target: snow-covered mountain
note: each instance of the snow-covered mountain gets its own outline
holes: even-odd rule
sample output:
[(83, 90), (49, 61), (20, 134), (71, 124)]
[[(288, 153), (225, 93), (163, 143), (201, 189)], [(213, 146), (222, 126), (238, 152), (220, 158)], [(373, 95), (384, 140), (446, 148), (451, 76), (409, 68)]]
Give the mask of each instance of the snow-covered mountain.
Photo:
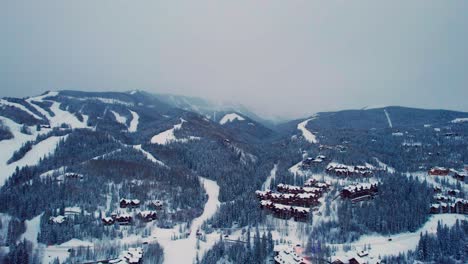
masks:
[[(142, 91), (106, 92), (55, 91), (25, 98), (0, 98), (0, 262), (24, 258), (25, 251), (39, 263), (85, 263), (95, 261), (161, 263), (188, 263), (197, 259), (202, 263), (259, 263), (275, 261), (348, 261), (354, 258), (362, 263), (393, 262), (396, 254), (405, 252), (407, 262), (431, 259), (410, 251), (422, 251), (424, 241), (435, 241), (431, 247), (456, 261), (465, 256), (461, 247), (453, 246), (453, 253), (441, 240), (466, 239), (467, 191), (466, 181), (468, 158), (468, 113), (449, 111), (391, 107), (318, 113), (312, 116), (267, 128), (255, 115), (241, 109), (216, 108), (207, 101), (191, 97), (153, 95)], [(447, 232), (436, 223), (440, 220), (447, 225)], [(428, 236), (420, 239), (420, 232), (427, 232)]]

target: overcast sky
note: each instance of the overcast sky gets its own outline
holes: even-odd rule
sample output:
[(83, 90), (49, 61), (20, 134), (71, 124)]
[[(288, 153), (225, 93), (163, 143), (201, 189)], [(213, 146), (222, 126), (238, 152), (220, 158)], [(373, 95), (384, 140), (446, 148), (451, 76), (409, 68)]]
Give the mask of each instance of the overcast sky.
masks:
[(140, 89), (152, 92), (179, 94), (240, 102), (264, 115), (290, 117), (304, 116), (318, 111), (359, 108), (369, 105), (399, 105), (430, 108), (443, 108), (468, 111), (468, 1), (399, 1), (359, 1), (265, 0), (207, 1), (201, 0), (169, 1), (91, 0), (68, 1), (58, 0), (1, 0), (0, 8), (0, 96), (26, 96), (41, 93), (46, 90), (71, 89), (95, 91), (108, 90), (121, 91)]

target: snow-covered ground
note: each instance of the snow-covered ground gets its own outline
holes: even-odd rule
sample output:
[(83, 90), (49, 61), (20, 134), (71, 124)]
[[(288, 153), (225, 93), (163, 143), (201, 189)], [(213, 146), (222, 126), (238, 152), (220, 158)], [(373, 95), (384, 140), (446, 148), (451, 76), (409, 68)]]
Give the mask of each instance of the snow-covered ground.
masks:
[(166, 166), (163, 162), (155, 158), (152, 154), (147, 151), (143, 149), (141, 145), (134, 145), (133, 148), (143, 153), (147, 158), (148, 159), (153, 162), (157, 164), (162, 166)]
[(128, 131), (132, 133), (136, 132), (138, 127), (139, 121), (139, 117), (138, 113), (137, 113), (133, 111), (129, 110), (132, 115), (132, 119), (128, 128)]
[(225, 123), (236, 121), (234, 120), (242, 121), (246, 119), (235, 113), (229, 113), (231, 114), (227, 114), (218, 122), (222, 125), (227, 124)]
[[(197, 251), (197, 242), (196, 231), (200, 229), (203, 222), (214, 216), (219, 207), (220, 203), (218, 198), (219, 196), (219, 187), (215, 181), (209, 180), (204, 178), (200, 178), (208, 195), (208, 200), (205, 205), (204, 210), (201, 216), (193, 220), (190, 229), (190, 234), (187, 239), (171, 240), (171, 236), (177, 231), (173, 229), (158, 229), (153, 233), (157, 238), (157, 242), (161, 244), (164, 249), (164, 263), (172, 264), (173, 263), (186, 263), (188, 264), (193, 263), (197, 255), (201, 258), (205, 252), (213, 246), (216, 240), (208, 239), (207, 242), (200, 241), (200, 249)], [(216, 239), (220, 237), (218, 235)]]
[(54, 116), (48, 116), (51, 127), (58, 127), (62, 124), (67, 124), (72, 128), (88, 128), (87, 124), (88, 116), (84, 115), (83, 116), (83, 122), (82, 122), (73, 114), (67, 111), (61, 110), (60, 107), (60, 103), (56, 102), (53, 102), (51, 108), (50, 106), (51, 111), (56, 115)]
[(302, 122), (297, 125), (297, 129), (301, 131), (303, 136), (307, 142), (308, 141), (309, 143), (313, 143), (315, 144), (318, 142), (316, 136), (306, 128), (308, 122), (316, 118), (317, 117), (313, 117), (311, 118), (306, 120)]
[(468, 122), (468, 118), (457, 118), (453, 120), (452, 119), (451, 123), (457, 123)]
[[(363, 236), (358, 240), (350, 244), (353, 250), (354, 251), (363, 249), (365, 245), (371, 245), (371, 249), (369, 250), (369, 255), (367, 259), (371, 258), (376, 259), (381, 256), (397, 255), (401, 253), (416, 249), (420, 237), (420, 233), (425, 233), (426, 231), (430, 234), (436, 233), (438, 220), (439, 221), (448, 226), (453, 226), (457, 220), (468, 220), (468, 216), (457, 214), (440, 214), (436, 215), (432, 215), (422, 228), (413, 233), (407, 232), (394, 235), (386, 236), (378, 234), (372, 235), (367, 235)], [(338, 256), (345, 256), (346, 254), (342, 248), (343, 244), (332, 244), (331, 246), (337, 246), (340, 250), (335, 254)], [(392, 241), (388, 241), (390, 237)]]
[(395, 169), (393, 167), (389, 166), (381, 161), (376, 157), (374, 157), (374, 159), (378, 164), (380, 168), (386, 170), (390, 173), (394, 174), (395, 173)]
[(40, 219), (42, 215), (43, 214), (41, 214), (29, 220), (25, 221), (26, 229), (25, 233), (21, 235), (19, 240), (21, 240), (25, 239), (33, 243), (33, 246), (36, 247), (37, 245), (37, 241), (38, 235), (40, 231)]
[(2, 186), (5, 182), (13, 173), (17, 167), (22, 168), (20, 167), (35, 165), (45, 156), (52, 154), (56, 147), (57, 143), (61, 140), (66, 138), (66, 136), (58, 137), (50, 137), (34, 146), (23, 158), (11, 164), (7, 164), (7, 162), (12, 156), (15, 151), (21, 148), (22, 145), (28, 141), (35, 140), (37, 135), (46, 132), (46, 131), (37, 132), (35, 129), (31, 128), (32, 135), (27, 135), (20, 132), (22, 126), (9, 119), (0, 116), (0, 120), (2, 120), (3, 124), (9, 127), (15, 138), (0, 141), (0, 186)]
[(273, 179), (274, 180), (275, 180), (278, 167), (277, 163), (276, 165), (275, 163), (274, 166), (271, 171), (270, 174), (265, 181), (262, 186), (262, 191), (269, 189)]
[(69, 256), (69, 254), (68, 250), (71, 248), (86, 247), (91, 247), (91, 249), (94, 245), (92, 242), (84, 241), (76, 239), (71, 240), (59, 245), (55, 245), (47, 246), (40, 244), (41, 250), (43, 253), (42, 263), (46, 264), (51, 263), (55, 260), (53, 259), (58, 258), (61, 263), (65, 261)]
[(182, 128), (183, 123), (187, 122), (187, 121), (181, 118), (180, 120), (181, 122), (173, 126), (173, 128), (167, 130), (160, 133), (156, 135), (151, 138), (151, 143), (154, 144), (165, 145), (169, 144), (173, 142), (178, 142), (185, 143), (189, 141), (190, 140), (198, 140), (201, 138), (191, 136), (187, 138), (178, 138), (177, 139), (173, 132)]
[(430, 175), (425, 171), (419, 171), (417, 172), (408, 172), (407, 171), (406, 176), (412, 176), (417, 178), (420, 182), (424, 182), (425, 181), (432, 185), (437, 186), (444, 187), (439, 183), (443, 181), (444, 181), (449, 184), (454, 186), (458, 183), (460, 183), (462, 188), (466, 193), (468, 190), (468, 186), (465, 182), (461, 182), (450, 176), (442, 176)]
[(114, 111), (111, 110), (111, 111), (115, 118), (117, 122), (126, 126), (127, 119), (126, 117), (119, 114), (118, 112)]
[(385, 110), (387, 109), (384, 109), (384, 112), (386, 116), (388, 123), (389, 127), (392, 128), (393, 128), (392, 121), (391, 121), (389, 113)]

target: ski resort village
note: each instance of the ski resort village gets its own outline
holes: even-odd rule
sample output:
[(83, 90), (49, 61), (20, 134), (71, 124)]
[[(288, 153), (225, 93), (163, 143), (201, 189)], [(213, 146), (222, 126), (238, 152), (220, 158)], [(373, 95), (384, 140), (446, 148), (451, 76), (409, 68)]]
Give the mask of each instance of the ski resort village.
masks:
[(153, 94), (141, 91), (99, 93), (64, 90), (23, 98), (4, 97), (0, 101), (0, 258), (2, 263), (119, 263), (123, 264), (198, 263), (215, 264), (256, 263), (300, 264), (333, 263), (373, 264), (380, 263), (463, 263), (467, 262), (468, 204), (467, 189), (468, 157), (468, 113), (454, 111), (391, 107), (318, 113), (307, 118), (273, 125), (242, 109), (211, 107), (191, 98)]

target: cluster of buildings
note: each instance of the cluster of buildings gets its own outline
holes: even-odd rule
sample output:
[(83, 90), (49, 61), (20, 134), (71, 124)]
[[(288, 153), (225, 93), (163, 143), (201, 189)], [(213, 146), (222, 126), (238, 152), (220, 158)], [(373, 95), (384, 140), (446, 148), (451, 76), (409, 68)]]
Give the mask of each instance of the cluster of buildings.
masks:
[(376, 168), (369, 164), (363, 165), (348, 165), (336, 163), (333, 162), (327, 165), (326, 172), (331, 175), (346, 177), (352, 176), (359, 177), (363, 177), (361, 176), (367, 177), (372, 176), (376, 170)]
[(345, 255), (346, 256), (336, 256), (332, 257), (332, 261), (328, 263), (337, 264), (377, 264), (384, 263), (378, 258), (373, 258), (369, 256), (369, 252), (366, 250), (360, 250), (356, 252), (350, 252)]
[(325, 191), (326, 192), (331, 185), (311, 180), (307, 182), (308, 186), (297, 186), (285, 184), (277, 184), (277, 192), (272, 192), (271, 190), (263, 191), (256, 191), (256, 195), (260, 202), (261, 208), (270, 211), (277, 217), (287, 219), (292, 218), (296, 221), (306, 221), (310, 212), (310, 207), (312, 207), (320, 205), (319, 199)]
[(460, 191), (455, 189), (450, 189), (446, 191), (447, 195), (443, 195), (439, 192), (442, 192), (441, 188), (434, 188), (434, 191), (439, 193), (434, 196), (435, 202), (431, 204), (430, 211), (431, 214), (451, 213), (464, 214), (468, 214), (468, 200), (460, 198)]
[[(144, 222), (150, 222), (157, 219), (157, 214), (156, 210), (161, 210), (163, 207), (163, 202), (159, 200), (148, 201), (147, 206), (150, 210), (138, 210), (135, 217)], [(133, 223), (135, 216), (126, 212), (121, 213), (117, 213), (113, 212), (110, 217), (103, 217), (101, 220), (104, 225), (112, 225), (116, 223), (120, 225), (129, 225)], [(121, 209), (132, 208), (130, 209), (140, 208), (141, 202), (137, 199), (121, 199), (119, 203)]]
[(360, 202), (360, 201), (372, 199), (378, 192), (378, 187), (379, 183), (377, 182), (373, 182), (375, 183), (360, 183), (346, 186), (341, 190), (340, 195), (343, 199), (348, 199), (352, 201), (353, 202)]
[(309, 260), (302, 256), (303, 249), (299, 246), (283, 245), (276, 245), (273, 250), (274, 252), (274, 260), (276, 264), (312, 264)]
[(308, 169), (314, 166), (315, 165), (322, 163), (327, 159), (326, 156), (322, 155), (319, 155), (314, 158), (310, 157), (309, 157), (302, 161), (302, 165), (301, 165), (303, 169)]
[(451, 169), (443, 167), (435, 167), (431, 168), (428, 172), (429, 175), (434, 176), (450, 176), (462, 182), (465, 182), (465, 180), (468, 175), (468, 168), (466, 165), (464, 169), (465, 170), (458, 171), (460, 170)]

